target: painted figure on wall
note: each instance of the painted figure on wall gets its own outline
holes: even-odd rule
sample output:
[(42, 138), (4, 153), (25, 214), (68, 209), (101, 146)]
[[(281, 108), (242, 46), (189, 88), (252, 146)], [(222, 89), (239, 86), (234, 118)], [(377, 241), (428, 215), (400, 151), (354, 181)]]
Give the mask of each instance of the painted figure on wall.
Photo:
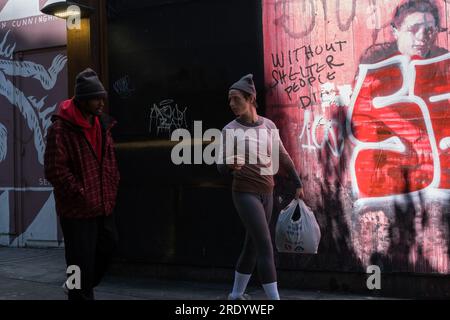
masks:
[(450, 65), (447, 50), (436, 45), (436, 37), (441, 29), (438, 8), (430, 1), (409, 0), (398, 6), (393, 17), (392, 26), (395, 42), (370, 47), (362, 56), (351, 106), (349, 112), (348, 130), (355, 147), (350, 167), (354, 194), (360, 198), (380, 198), (400, 195), (433, 189), (449, 189), (449, 176), (445, 173), (450, 164), (447, 143), (450, 133), (445, 123), (448, 116), (445, 111), (448, 107)]
[(438, 8), (433, 2), (427, 1), (412, 1), (408, 1), (398, 6), (395, 11), (391, 24), (393, 34), (396, 41), (382, 44), (376, 44), (368, 48), (361, 57), (360, 64), (370, 64), (375, 63), (398, 54), (401, 54), (410, 57), (432, 58), (447, 53), (446, 49), (437, 46), (436, 39), (439, 32), (444, 32), (448, 29), (440, 27), (440, 17)]
[[(275, 2), (265, 0), (264, 12), (264, 45), (267, 112), (281, 128), (281, 134), (304, 180), (309, 181), (307, 193), (313, 195), (310, 200), (314, 205), (323, 234), (317, 266), (342, 265), (342, 269), (363, 267), (382, 261), (385, 268), (398, 271), (450, 273), (449, 239), (450, 223), (450, 151), (449, 105), (450, 99), (450, 63), (448, 23), (448, 0), (363, 0), (359, 1), (283, 0)], [(300, 258), (293, 262), (287, 258), (279, 263), (290, 266), (304, 265)], [(309, 81), (313, 72), (322, 76)], [(349, 23), (342, 29), (343, 20)]]

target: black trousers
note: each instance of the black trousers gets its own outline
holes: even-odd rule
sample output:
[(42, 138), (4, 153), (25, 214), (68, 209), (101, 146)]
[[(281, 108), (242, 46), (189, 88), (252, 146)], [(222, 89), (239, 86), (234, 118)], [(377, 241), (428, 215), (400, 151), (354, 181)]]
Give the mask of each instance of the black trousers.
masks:
[(81, 273), (81, 289), (75, 289), (69, 290), (68, 296), (69, 300), (94, 300), (94, 295), (93, 288), (99, 284), (111, 262), (113, 254), (117, 246), (117, 233), (113, 214), (107, 217), (103, 216), (92, 218), (83, 219), (77, 218), (68, 218), (60, 217), (60, 222), (64, 238), (66, 263), (68, 267), (72, 265), (79, 266)]
[(272, 193), (268, 194), (260, 194), (240, 192), (233, 191), (233, 202), (246, 229), (246, 234), (244, 244), (236, 266), (236, 271), (245, 274), (252, 274), (256, 265), (260, 279), (263, 284), (272, 283), (277, 281), (276, 269), (275, 264), (271, 236), (269, 228), (269, 223), (271, 218), (273, 206), (273, 197)]

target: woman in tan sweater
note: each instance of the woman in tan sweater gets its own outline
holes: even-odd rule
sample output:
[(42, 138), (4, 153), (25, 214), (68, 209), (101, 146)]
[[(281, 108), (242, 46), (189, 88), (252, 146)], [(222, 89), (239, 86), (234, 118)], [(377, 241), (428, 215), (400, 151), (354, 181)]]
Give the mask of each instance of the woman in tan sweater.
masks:
[(222, 135), (221, 153), (219, 157), (218, 169), (222, 174), (233, 174), (232, 195), (234, 204), (246, 229), (246, 233), (244, 245), (236, 266), (234, 283), (232, 292), (227, 296), (231, 300), (244, 300), (248, 298), (244, 293), (256, 265), (257, 267), (261, 282), (267, 297), (274, 300), (279, 300), (277, 281), (269, 223), (272, 214), (274, 181), (273, 176), (277, 171), (278, 159), (296, 185), (296, 198), (303, 197), (302, 184), (291, 159), (281, 141), (275, 124), (270, 120), (257, 114), (256, 92), (253, 80), (253, 76), (250, 74), (245, 76), (231, 86), (228, 95), (230, 108), (237, 118), (224, 127)]

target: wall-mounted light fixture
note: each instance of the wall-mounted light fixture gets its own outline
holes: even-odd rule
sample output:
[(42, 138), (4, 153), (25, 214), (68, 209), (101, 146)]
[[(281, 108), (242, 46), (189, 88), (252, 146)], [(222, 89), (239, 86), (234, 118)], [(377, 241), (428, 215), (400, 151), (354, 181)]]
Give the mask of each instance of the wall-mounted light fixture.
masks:
[[(68, 89), (69, 97), (73, 95), (74, 84), (76, 75), (81, 71), (88, 67), (97, 69), (96, 55), (95, 51), (96, 45), (92, 44), (93, 38), (98, 39), (96, 36), (91, 38), (91, 31), (96, 32), (98, 26), (91, 27), (91, 20), (98, 24), (95, 14), (100, 0), (72, 0), (68, 1), (54, 0), (47, 0), (41, 9), (42, 13), (58, 17), (66, 20), (67, 30), (67, 44), (66, 48), (68, 61), (67, 63), (68, 85)], [(91, 7), (87, 4), (96, 6)]]
[(60, 18), (67, 19), (67, 18), (79, 15), (82, 18), (88, 17), (95, 9), (91, 7), (83, 4), (81, 4), (76, 1), (74, 1), (48, 0), (40, 10), (44, 14), (56, 16)]

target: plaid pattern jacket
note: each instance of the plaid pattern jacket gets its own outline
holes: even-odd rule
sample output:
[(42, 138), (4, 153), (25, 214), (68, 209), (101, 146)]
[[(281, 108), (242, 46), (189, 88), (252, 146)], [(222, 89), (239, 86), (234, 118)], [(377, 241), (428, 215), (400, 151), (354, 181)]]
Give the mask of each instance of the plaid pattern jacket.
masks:
[(62, 217), (73, 218), (90, 218), (103, 215), (110, 215), (115, 207), (116, 197), (120, 178), (114, 150), (113, 141), (110, 131), (116, 122), (106, 115), (100, 116), (100, 122), (102, 129), (102, 161), (99, 160), (81, 128), (55, 114), (52, 118), (53, 122), (48, 131), (44, 163), (46, 179), (53, 185), (57, 214)]

